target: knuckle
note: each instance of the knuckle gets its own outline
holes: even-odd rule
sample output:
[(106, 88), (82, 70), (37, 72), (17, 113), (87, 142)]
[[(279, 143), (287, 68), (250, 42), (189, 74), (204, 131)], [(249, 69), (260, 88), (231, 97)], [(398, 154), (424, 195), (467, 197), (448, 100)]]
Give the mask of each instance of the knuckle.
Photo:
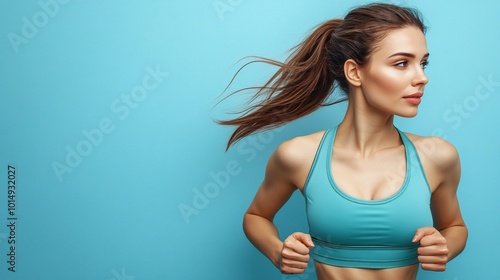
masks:
[(289, 267), (285, 266), (283, 266), (280, 268), (280, 272), (283, 274), (289, 274), (291, 273)]
[(445, 264), (446, 264), (448, 260), (448, 258), (445, 254), (443, 257), (442, 255), (441, 262)]
[(283, 242), (284, 247), (291, 247), (293, 243), (292, 239), (288, 238), (284, 241), (284, 244)]
[(446, 269), (446, 265), (436, 264), (422, 264), (422, 268), (423, 270), (434, 271), (445, 271)]
[(281, 254), (283, 258), (284, 261), (286, 258), (290, 258), (292, 255), (290, 251), (291, 250), (283, 250)]

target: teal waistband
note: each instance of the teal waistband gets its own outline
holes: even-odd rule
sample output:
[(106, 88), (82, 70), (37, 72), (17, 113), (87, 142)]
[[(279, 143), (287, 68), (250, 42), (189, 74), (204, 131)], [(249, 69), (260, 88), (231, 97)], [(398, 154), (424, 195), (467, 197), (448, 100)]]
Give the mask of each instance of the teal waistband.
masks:
[(418, 263), (418, 252), (417, 254), (418, 243), (413, 246), (408, 247), (378, 246), (358, 246), (336, 245), (313, 238), (315, 246), (312, 251), (312, 257), (315, 261), (333, 266), (348, 267), (358, 267), (378, 269), (398, 267), (410, 265)]

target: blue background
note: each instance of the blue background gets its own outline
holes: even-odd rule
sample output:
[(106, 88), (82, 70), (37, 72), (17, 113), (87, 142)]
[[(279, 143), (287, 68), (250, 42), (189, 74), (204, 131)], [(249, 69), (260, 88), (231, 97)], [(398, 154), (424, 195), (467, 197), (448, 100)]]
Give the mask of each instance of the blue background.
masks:
[[(290, 48), (301, 41), (315, 25), (334, 17), (341, 17), (349, 8), (367, 1), (306, 1), (302, 0), (256, 1), (235, 0), (205, 1), (58, 1), (53, 0), (23, 1), (2, 0), (0, 6), (0, 171), (0, 236), (0, 279), (87, 279), (314, 279), (314, 268), (309, 268), (304, 275), (282, 275), (246, 239), (241, 229), (242, 217), (263, 177), (265, 165), (270, 154), (284, 140), (330, 127), (338, 123), (344, 114), (345, 103), (325, 108), (281, 128), (245, 138), (225, 153), (225, 145), (232, 129), (214, 124), (213, 119), (232, 117), (227, 112), (246, 100), (244, 95), (234, 96), (214, 108), (220, 95), (242, 63), (237, 61), (249, 54), (284, 60)], [(472, 1), (391, 1), (420, 8), (429, 27), (427, 35), (431, 63), (426, 71), (430, 79), (418, 117), (411, 119), (396, 119), (400, 129), (423, 135), (438, 135), (454, 143), (460, 152), (463, 171), (459, 194), (462, 210), (470, 232), (467, 248), (443, 273), (420, 272), (418, 279), (499, 279), (498, 261), (500, 222), (498, 175), (499, 137), (498, 108), (500, 104), (500, 35), (499, 1), (494, 0)], [(8, 164), (16, 166), (16, 273), (8, 271), (9, 236), (8, 221), (7, 168)], [(298, 231), (307, 231), (303, 198), (297, 192), (277, 216), (276, 221), (282, 236)], [(241, 72), (229, 90), (262, 84), (275, 68), (254, 65)]]

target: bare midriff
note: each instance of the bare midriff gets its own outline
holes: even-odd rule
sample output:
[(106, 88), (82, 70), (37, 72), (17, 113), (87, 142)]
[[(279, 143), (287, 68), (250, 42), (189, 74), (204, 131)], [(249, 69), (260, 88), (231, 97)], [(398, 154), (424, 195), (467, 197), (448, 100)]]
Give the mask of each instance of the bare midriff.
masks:
[(394, 268), (378, 269), (350, 268), (333, 266), (317, 262), (315, 262), (315, 268), (318, 280), (356, 280), (360, 279), (365, 280), (415, 280), (418, 272), (418, 264)]

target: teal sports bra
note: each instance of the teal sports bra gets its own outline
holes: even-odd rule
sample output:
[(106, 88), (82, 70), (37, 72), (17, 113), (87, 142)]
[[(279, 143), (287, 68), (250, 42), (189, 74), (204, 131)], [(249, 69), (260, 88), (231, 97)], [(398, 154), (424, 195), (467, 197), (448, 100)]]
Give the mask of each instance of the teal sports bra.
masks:
[(417, 249), (420, 243), (413, 243), (412, 239), (418, 227), (433, 226), (433, 221), (430, 206), (431, 191), (423, 170), (418, 154), (413, 144), (404, 133), (398, 130), (405, 149), (406, 161), (406, 172), (403, 184), (397, 192), (387, 198), (376, 200), (364, 200), (353, 197), (343, 192), (336, 184), (331, 173), (331, 158), (337, 127), (326, 131), (321, 141), (304, 186), (304, 193), (310, 234), (315, 245), (312, 249), (312, 257), (315, 261), (333, 266), (380, 269), (405, 266), (418, 263), (418, 256)]

